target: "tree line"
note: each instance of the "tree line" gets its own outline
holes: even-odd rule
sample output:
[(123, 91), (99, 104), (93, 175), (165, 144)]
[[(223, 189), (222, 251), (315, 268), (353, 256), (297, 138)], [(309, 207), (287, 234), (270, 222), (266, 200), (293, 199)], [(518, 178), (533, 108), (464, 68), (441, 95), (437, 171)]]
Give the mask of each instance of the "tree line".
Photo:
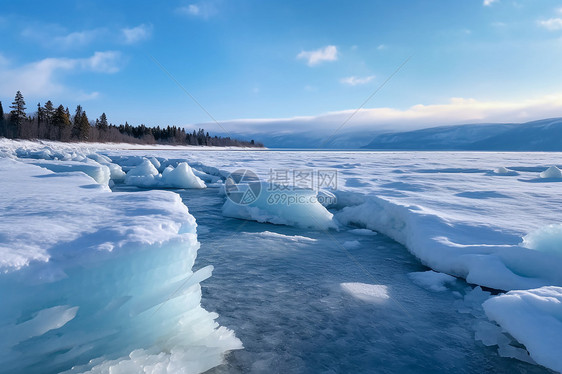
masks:
[(247, 141), (218, 136), (211, 136), (203, 129), (191, 132), (177, 126), (153, 127), (148, 127), (143, 124), (135, 126), (125, 124), (115, 125), (108, 122), (107, 116), (104, 112), (92, 122), (81, 105), (77, 106), (72, 116), (68, 108), (61, 105), (57, 107), (49, 100), (43, 105), (37, 103), (37, 109), (31, 116), (26, 113), (27, 108), (23, 95), (18, 90), (8, 112), (5, 114), (0, 100), (0, 136), (12, 139), (43, 139), (67, 142), (77, 141), (88, 142), (117, 142), (141, 144), (162, 144), (208, 146), (230, 146), (263, 147), (263, 144), (253, 140)]

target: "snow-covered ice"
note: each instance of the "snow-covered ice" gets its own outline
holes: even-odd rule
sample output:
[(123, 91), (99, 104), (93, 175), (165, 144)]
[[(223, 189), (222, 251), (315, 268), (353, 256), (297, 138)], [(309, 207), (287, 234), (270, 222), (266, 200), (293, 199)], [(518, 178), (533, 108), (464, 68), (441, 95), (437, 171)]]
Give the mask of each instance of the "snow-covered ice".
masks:
[(135, 166), (128, 171), (124, 178), (125, 184), (146, 188), (206, 188), (205, 183), (197, 176), (193, 172), (190, 166), (185, 162), (181, 162), (175, 167), (169, 165), (160, 174), (157, 168), (161, 166), (159, 162), (155, 158), (149, 159), (145, 158), (141, 163)]
[(263, 183), (261, 187), (261, 191), (256, 199), (246, 204), (237, 202), (227, 198), (223, 207), (223, 214), (229, 217), (252, 220), (277, 224), (292, 225), (304, 228), (313, 228), (323, 230), (338, 228), (333, 218), (333, 214), (328, 211), (323, 205), (318, 202), (315, 192), (307, 190), (285, 193), (268, 190), (268, 183)]
[[(173, 303), (168, 315), (177, 322), (190, 313), (201, 319), (211, 360), (196, 361), (207, 367), (218, 365), (224, 352), (241, 346), (231, 332), (214, 324), (215, 316), (201, 309), (199, 282), (210, 275), (210, 267), (193, 273), (191, 269), (198, 247), (193, 220), (177, 196), (167, 191), (124, 192), (137, 188), (210, 188), (204, 193), (221, 192), (219, 213), (226, 217), (293, 227), (290, 234), (266, 228), (242, 236), (264, 245), (271, 257), (308, 248), (318, 255), (326, 245), (319, 237), (333, 240), (334, 235), (344, 239), (333, 245), (351, 256), (361, 252), (366, 246), (387, 236), (404, 245), (418, 260), (420, 267), (403, 273), (408, 281), (433, 291), (434, 297), (461, 296), (463, 279), (472, 284), (511, 292), (488, 299), (491, 295), (477, 287), (473, 293), (467, 293), (458, 311), (469, 310), (479, 321), (479, 341), (496, 344), (501, 355), (538, 363), (559, 371), (559, 363), (550, 359), (548, 348), (531, 331), (535, 326), (533, 319), (547, 321), (555, 332), (560, 319), (558, 309), (542, 306), (560, 303), (557, 286), (562, 286), (560, 210), (562, 203), (557, 174), (560, 153), (497, 153), (441, 152), (315, 152), (202, 150), (121, 150), (116, 147), (63, 145), (0, 141), (2, 175), (20, 174), (17, 178), (5, 178), (2, 186), (11, 191), (0, 198), (11, 218), (0, 223), (2, 237), (1, 266), (7, 270), (0, 281), (22, 292), (37, 292), (36, 286), (47, 290), (42, 298), (24, 303), (11, 294), (12, 310), (25, 310), (25, 317), (0, 313), (0, 324), (43, 335), (48, 342), (57, 334), (64, 336), (93, 317), (92, 305), (117, 305), (118, 309), (138, 311), (141, 304), (152, 308), (163, 303), (154, 281), (167, 290), (185, 279), (193, 279), (193, 287), (177, 298), (189, 303), (184, 309)], [(98, 356), (95, 347), (86, 353), (79, 348), (65, 353), (52, 366), (78, 359), (100, 357), (79, 370), (115, 370), (119, 367), (171, 368), (186, 357), (198, 356), (192, 340), (174, 350), (151, 343), (155, 335), (134, 342), (117, 338), (112, 357)], [(284, 198), (265, 187), (251, 203), (237, 204), (228, 197), (228, 174), (242, 168), (254, 171), (263, 183), (274, 170), (337, 170), (338, 187), (309, 191), (293, 191)], [(129, 282), (87, 303), (76, 296), (48, 303), (55, 294), (54, 285), (64, 284), (57, 292), (82, 284), (97, 271), (112, 280), (125, 259), (137, 270), (149, 265), (175, 271), (145, 275), (143, 293)], [(369, 305), (393, 305), (395, 284), (370, 279), (337, 281), (339, 291), (329, 297), (350, 297)], [(510, 305), (528, 316), (511, 325), (504, 305)], [(15, 333), (5, 346), (20, 347), (22, 333)], [(135, 330), (135, 323), (154, 323), (150, 318), (133, 320), (123, 328)], [(498, 332), (497, 323), (524, 346), (515, 346), (508, 335)], [(188, 253), (189, 260), (176, 263), (170, 259)], [(10, 355), (1, 355), (2, 362), (16, 365)], [(107, 186), (120, 185), (123, 192), (111, 193)], [(160, 257), (163, 250), (175, 254), (168, 259)], [(83, 337), (78, 347), (85, 347), (91, 337)], [(482, 301), (491, 322), (487, 322), (481, 308)], [(37, 192), (45, 183), (53, 187)], [(211, 233), (218, 228), (209, 225), (206, 232)], [(162, 328), (173, 330), (172, 322)], [(425, 273), (422, 264), (433, 270)]]
[(560, 354), (562, 346), (562, 287), (543, 287), (538, 289), (511, 291), (505, 294), (491, 298), (483, 303), (484, 310), (489, 318), (497, 323), (526, 347), (531, 357), (538, 363), (562, 373), (562, 355)]
[[(201, 294), (200, 282), (211, 276), (212, 266), (192, 271), (198, 248), (195, 220), (177, 194), (165, 191), (147, 191), (140, 193), (112, 193), (107, 186), (107, 181), (96, 179), (97, 174), (91, 175), (88, 162), (66, 161), (44, 161), (31, 163), (6, 157), (0, 159), (0, 205), (2, 209), (0, 253), (0, 288), (2, 295), (0, 311), (0, 372), (44, 373), (65, 371), (75, 367), (72, 371), (117, 372), (134, 364), (145, 372), (202, 372), (221, 363), (225, 352), (243, 347), (233, 333), (215, 322), (217, 315), (206, 311), (200, 306)], [(109, 177), (109, 169), (103, 165), (104, 176)]]

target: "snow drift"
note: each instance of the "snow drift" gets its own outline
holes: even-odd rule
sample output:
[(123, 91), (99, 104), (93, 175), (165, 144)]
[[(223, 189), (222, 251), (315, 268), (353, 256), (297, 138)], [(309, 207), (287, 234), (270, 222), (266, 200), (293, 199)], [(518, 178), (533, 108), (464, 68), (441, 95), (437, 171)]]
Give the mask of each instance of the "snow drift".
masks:
[[(426, 265), (436, 271), (464, 278), (471, 283), (502, 290), (525, 289), (535, 288), (547, 285), (562, 285), (562, 274), (559, 270), (562, 265), (562, 258), (551, 253), (535, 251), (516, 245), (487, 242), (494, 233), (489, 229), (446, 220), (421, 206), (403, 206), (375, 196), (369, 196), (359, 205), (345, 207), (336, 214), (336, 219), (342, 223), (356, 225), (381, 232), (404, 245)], [(498, 231), (497, 236), (502, 236)]]
[(0, 174), (4, 177), (0, 187), (0, 205), (4, 207), (0, 228), (0, 289), (2, 293), (0, 312), (0, 328), (3, 333), (0, 342), (0, 371), (34, 373), (71, 371), (115, 372), (120, 369), (129, 372), (202, 372), (221, 363), (225, 351), (241, 348), (241, 343), (232, 332), (215, 323), (216, 314), (207, 312), (200, 306), (201, 292), (199, 283), (211, 275), (212, 267), (206, 267), (194, 272), (192, 268), (198, 247), (195, 221), (176, 194), (164, 191), (150, 191), (135, 193), (113, 193), (82, 172), (54, 173), (49, 170), (53, 164), (43, 164), (44, 168), (7, 158), (0, 158)]

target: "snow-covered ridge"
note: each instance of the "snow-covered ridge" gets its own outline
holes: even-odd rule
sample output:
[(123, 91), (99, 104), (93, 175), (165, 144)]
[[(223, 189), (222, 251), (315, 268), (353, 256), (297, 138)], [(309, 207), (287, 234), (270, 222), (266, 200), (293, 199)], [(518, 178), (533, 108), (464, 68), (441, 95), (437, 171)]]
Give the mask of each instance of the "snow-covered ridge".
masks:
[(200, 282), (211, 276), (212, 266), (192, 271), (198, 248), (195, 220), (177, 194), (166, 191), (147, 191), (135, 193), (112, 193), (107, 186), (123, 176), (107, 157), (83, 151), (70, 152), (66, 149), (3, 148), (0, 160), (0, 205), (3, 209), (0, 224), (0, 287), (1, 292), (0, 327), (4, 335), (0, 341), (0, 372), (16, 372), (37, 373), (71, 371), (110, 372), (118, 368), (127, 372), (180, 372), (189, 368), (189, 372), (203, 372), (221, 363), (225, 351), (243, 347), (233, 333), (215, 322), (217, 315), (200, 307), (201, 293)]

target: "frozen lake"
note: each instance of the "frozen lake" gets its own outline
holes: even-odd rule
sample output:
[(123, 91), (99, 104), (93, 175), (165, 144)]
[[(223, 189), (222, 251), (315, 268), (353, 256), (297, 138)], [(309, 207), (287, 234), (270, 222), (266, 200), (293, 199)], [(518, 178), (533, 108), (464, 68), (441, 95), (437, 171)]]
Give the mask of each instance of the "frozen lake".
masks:
[[(74, 145), (3, 142), (0, 151), (0, 169), (5, 176), (0, 197), (10, 219), (1, 221), (3, 238), (0, 285), (6, 290), (0, 322), (7, 332), (0, 360), (6, 372), (56, 372), (73, 367), (72, 373), (124, 370), (128, 372), (296, 373), (383, 372), (549, 372), (545, 367), (560, 371), (562, 283), (561, 262), (561, 153), (249, 151), (216, 150), (92, 149)], [(313, 189), (295, 185), (312, 180)], [(261, 178), (257, 195), (255, 177)]]
[[(383, 235), (366, 236), (343, 231), (329, 233), (223, 217), (221, 211), (224, 200), (213, 187), (205, 190), (176, 190), (198, 222), (198, 238), (201, 243), (194, 269), (214, 264), (213, 276), (202, 283), (202, 307), (219, 314), (218, 323), (233, 330), (244, 345), (244, 349), (230, 352), (225, 363), (209, 373), (276, 373), (409, 372), (448, 373), (452, 370), (465, 373), (494, 372), (544, 373), (549, 371), (541, 367), (498, 356), (496, 347), (487, 347), (475, 339), (475, 324), (486, 319), (481, 311), (460, 313), (455, 305), (463, 305), (462, 297), (471, 288), (463, 281), (457, 280), (446, 292), (433, 292), (415, 285), (407, 273), (428, 270), (401, 245)], [(344, 291), (341, 284), (353, 282), (384, 286), (388, 297), (361, 300)], [(359, 241), (359, 246), (343, 247), (354, 241)], [(119, 187), (117, 190), (136, 190), (130, 187)]]

